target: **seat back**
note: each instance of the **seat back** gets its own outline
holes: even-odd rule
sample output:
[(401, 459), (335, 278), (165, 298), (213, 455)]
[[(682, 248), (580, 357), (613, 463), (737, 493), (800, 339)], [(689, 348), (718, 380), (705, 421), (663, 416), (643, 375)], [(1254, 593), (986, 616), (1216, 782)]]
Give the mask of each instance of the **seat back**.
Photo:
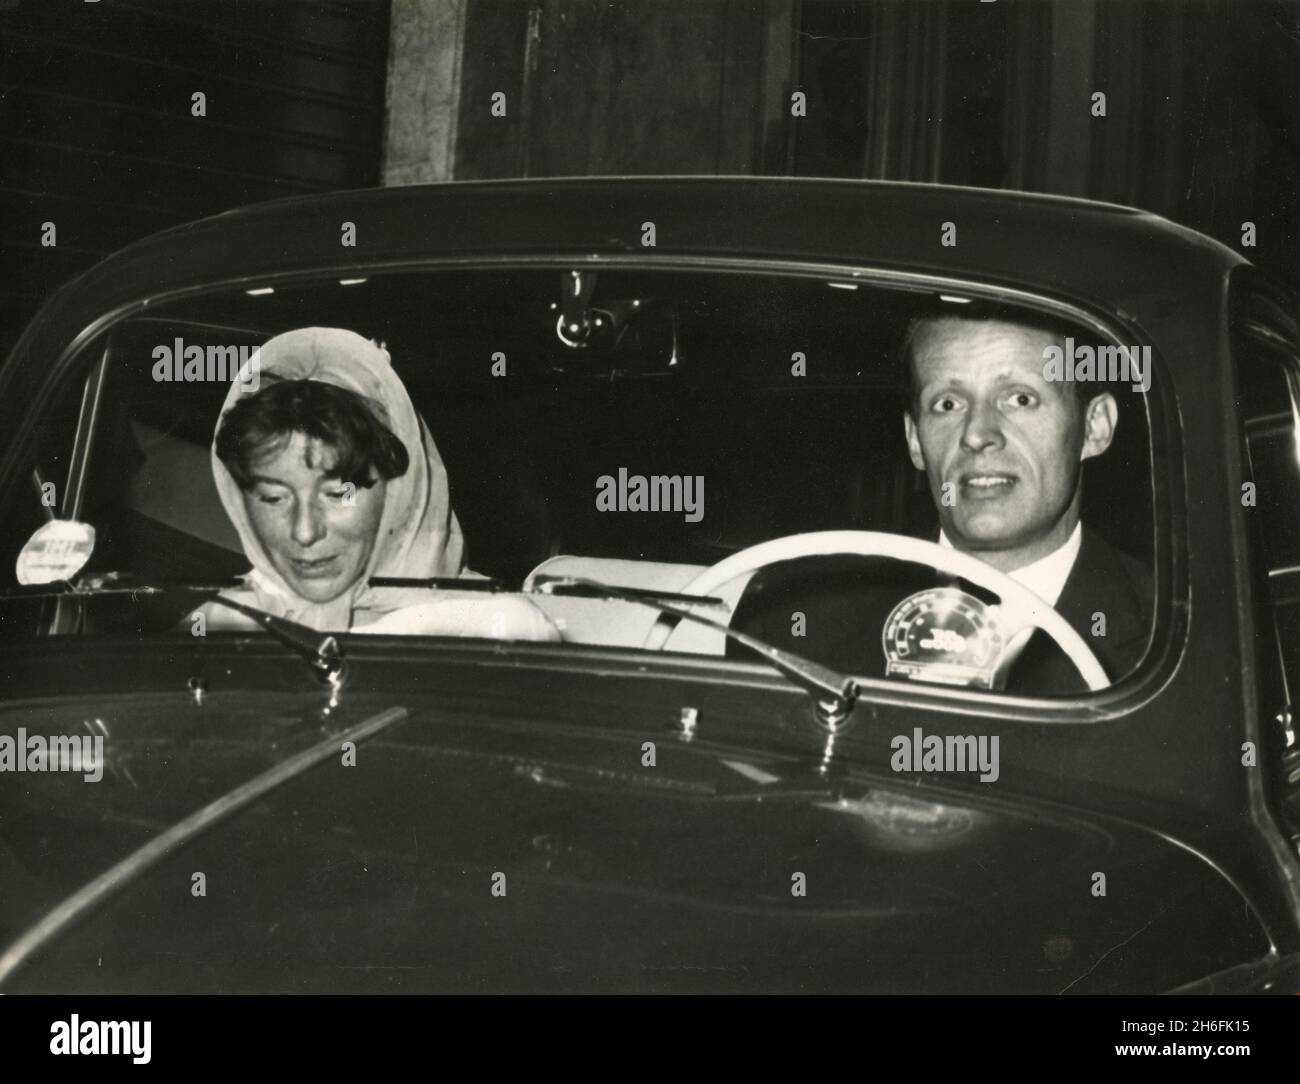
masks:
[(124, 503), (128, 508), (162, 524), (216, 546), (242, 556), (242, 547), (237, 533), (226, 514), (213, 479), (209, 448), (166, 434), (140, 422), (131, 421), (131, 429), (145, 460), (128, 482)]

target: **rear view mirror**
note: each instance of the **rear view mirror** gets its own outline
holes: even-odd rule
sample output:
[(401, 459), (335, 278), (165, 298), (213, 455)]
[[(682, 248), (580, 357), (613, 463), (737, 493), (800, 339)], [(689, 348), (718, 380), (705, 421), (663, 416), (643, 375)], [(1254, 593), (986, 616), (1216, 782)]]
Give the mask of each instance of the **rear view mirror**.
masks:
[(665, 299), (636, 297), (610, 298), (597, 303), (593, 299), (599, 276), (592, 270), (571, 270), (561, 277), (561, 300), (550, 304), (548, 312), (555, 313), (554, 338), (550, 347), (550, 371), (603, 378), (612, 376), (660, 375), (678, 365), (677, 322), (674, 304)]

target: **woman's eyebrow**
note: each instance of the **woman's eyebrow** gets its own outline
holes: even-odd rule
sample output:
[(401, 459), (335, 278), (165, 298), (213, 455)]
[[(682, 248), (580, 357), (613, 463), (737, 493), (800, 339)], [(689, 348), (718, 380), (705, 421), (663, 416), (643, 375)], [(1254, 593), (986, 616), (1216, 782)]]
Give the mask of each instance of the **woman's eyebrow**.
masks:
[(285, 488), (293, 488), (290, 484), (281, 480), (267, 476), (254, 474), (250, 476), (250, 480), (255, 484), (262, 484), (279, 486)]

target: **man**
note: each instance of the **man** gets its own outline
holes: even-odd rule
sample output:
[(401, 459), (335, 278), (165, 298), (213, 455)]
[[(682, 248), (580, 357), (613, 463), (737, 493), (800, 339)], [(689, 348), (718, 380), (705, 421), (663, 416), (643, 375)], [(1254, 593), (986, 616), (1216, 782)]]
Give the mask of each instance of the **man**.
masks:
[[(1082, 462), (1105, 453), (1114, 438), (1119, 407), (1109, 390), (1045, 378), (1050, 347), (1062, 345), (1067, 331), (1045, 320), (973, 308), (914, 319), (905, 338), (902, 358), (909, 384), (904, 426), (911, 463), (926, 473), (940, 521), (940, 544), (977, 557), (1021, 583), (1054, 607), (1088, 643), (1113, 681), (1130, 671), (1143, 654), (1149, 633), (1153, 591), (1149, 571), (1080, 523)], [(881, 677), (886, 673), (881, 633), (892, 609), (909, 595), (941, 583), (933, 570), (914, 565), (849, 557), (790, 561), (756, 573), (738, 606), (734, 626), (794, 652), (850, 673)], [(1081, 690), (1085, 687), (1074, 666), (1041, 630), (1028, 641), (1011, 668), (1007, 690), (1035, 694)]]

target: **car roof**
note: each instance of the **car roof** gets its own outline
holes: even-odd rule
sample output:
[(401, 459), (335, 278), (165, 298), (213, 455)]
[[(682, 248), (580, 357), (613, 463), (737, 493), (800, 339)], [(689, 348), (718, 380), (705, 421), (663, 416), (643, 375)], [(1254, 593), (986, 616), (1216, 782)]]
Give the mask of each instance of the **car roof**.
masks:
[[(1203, 342), (1214, 333), (1228, 273), (1245, 258), (1210, 238), (1140, 210), (1067, 197), (925, 184), (825, 179), (709, 176), (705, 177), (597, 177), (458, 182), (334, 192), (276, 200), (233, 210), (157, 233), (116, 252), (56, 292), (29, 326), (0, 377), (0, 386), (30, 380), (24, 355), (53, 364), (113, 309), (216, 283), (250, 286), (280, 274), (324, 274), (416, 266), (425, 261), (590, 261), (630, 259), (693, 267), (752, 261), (876, 268), (902, 275), (944, 276), (1057, 297), (1139, 325), (1160, 350), (1162, 327), (1176, 340)], [(355, 226), (355, 246), (342, 245), (344, 223)], [(641, 244), (648, 222), (655, 225), (654, 247)], [(940, 234), (951, 222), (956, 244), (944, 245)]]
[[(293, 270), (368, 259), (414, 260), (459, 255), (641, 255), (649, 257), (753, 258), (874, 264), (927, 273), (949, 271), (1013, 285), (1108, 300), (1132, 311), (1161, 286), (1184, 297), (1189, 273), (1201, 268), (1219, 276), (1244, 258), (1210, 238), (1141, 210), (1068, 197), (924, 184), (794, 178), (716, 177), (599, 177), (444, 183), (358, 190), (286, 198), (240, 208), (162, 232), (125, 248), (87, 273), (94, 278), (109, 277), (123, 290), (143, 292), (202, 278)], [(358, 228), (355, 248), (341, 246), (341, 226), (350, 220)], [(941, 245), (941, 228), (950, 221), (956, 228), (956, 245)], [(641, 245), (646, 222), (655, 224), (655, 247)]]

